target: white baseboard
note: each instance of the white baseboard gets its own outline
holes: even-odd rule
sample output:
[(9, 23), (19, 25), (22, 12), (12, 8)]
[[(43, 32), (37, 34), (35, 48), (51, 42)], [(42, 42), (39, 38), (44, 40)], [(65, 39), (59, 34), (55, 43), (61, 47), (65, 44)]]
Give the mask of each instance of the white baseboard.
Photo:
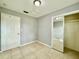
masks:
[(51, 48), (51, 46), (44, 43), (38, 40), (37, 41), (37, 42), (42, 44), (50, 48)]
[(0, 51), (1, 54), (3, 51)]
[[(50, 48), (51, 48), (51, 46), (44, 43), (38, 40), (37, 40), (30, 42), (19, 46), (19, 47), (23, 46), (36, 42), (40, 43)], [(0, 51), (0, 53), (2, 52), (4, 51)], [(16, 47), (15, 46), (15, 48), (16, 48)]]
[(36, 42), (37, 41), (33, 41), (31, 42), (20, 45), (20, 47), (23, 46)]
[[(33, 41), (22, 45), (20, 43), (20, 46), (17, 46), (19, 47), (24, 46), (35, 42), (37, 41)], [(4, 52), (4, 51), (0, 51), (0, 53)], [(8, 49), (6, 50), (5, 51), (10, 50)], [(16, 48), (17, 48), (17, 47), (13, 47)], [(12, 49), (13, 49), (13, 48), (12, 47)]]
[(31, 42), (21, 45), (22, 46), (23, 46), (36, 42), (40, 43), (50, 48), (51, 48), (51, 46), (44, 43), (38, 40), (36, 40)]

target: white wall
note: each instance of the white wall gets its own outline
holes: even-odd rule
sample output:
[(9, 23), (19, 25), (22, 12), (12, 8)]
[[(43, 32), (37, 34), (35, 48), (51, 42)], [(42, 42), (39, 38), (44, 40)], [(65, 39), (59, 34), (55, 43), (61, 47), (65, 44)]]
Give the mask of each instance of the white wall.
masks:
[(33, 41), (37, 39), (36, 36), (37, 38), (37, 20), (33, 19), (35, 18), (27, 17), (22, 17), (21, 24), (21, 42), (22, 44), (27, 43)]
[(51, 43), (51, 37), (50, 39), (51, 34), (50, 36), (51, 30), (50, 32), (51, 28), (51, 18), (45, 17), (46, 18), (41, 18), (37, 21), (39, 22), (38, 25), (38, 40), (48, 45), (51, 45), (50, 41)]
[(0, 10), (0, 12), (8, 13), (13, 15), (18, 16), (21, 18), (21, 25), (20, 23), (21, 27), (21, 37), (20, 35), (21, 40), (21, 44), (25, 44), (33, 41), (37, 39), (37, 20), (34, 18), (20, 13), (7, 9), (1, 7)]
[(66, 8), (53, 12), (47, 15), (43, 16), (39, 18), (38, 17), (38, 21), (39, 25), (38, 23), (39, 28), (38, 31), (39, 31), (38, 35), (38, 39), (48, 45), (51, 45), (51, 31), (50, 33), (51, 29), (51, 24), (52, 16), (55, 16), (60, 14), (67, 13), (72, 11), (79, 10), (79, 3), (78, 3), (76, 4), (75, 4)]

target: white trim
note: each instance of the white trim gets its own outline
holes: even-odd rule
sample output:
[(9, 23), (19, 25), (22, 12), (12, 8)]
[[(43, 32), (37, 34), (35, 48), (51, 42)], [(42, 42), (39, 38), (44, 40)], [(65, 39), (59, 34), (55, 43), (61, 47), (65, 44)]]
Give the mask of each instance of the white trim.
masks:
[(79, 13), (79, 10), (75, 10), (77, 11), (68, 12), (60, 15), (61, 16), (66, 16), (72, 14)]
[(3, 51), (0, 51), (1, 54)]
[(33, 41), (31, 42), (20, 45), (20, 47), (23, 46), (36, 42), (37, 41)]
[(51, 48), (51, 46), (44, 43), (38, 40), (37, 41), (37, 42), (42, 44), (50, 48)]
[(53, 19), (52, 17), (51, 24), (51, 32), (50, 30), (51, 36), (51, 46), (50, 46), (52, 49), (53, 45)]
[[(64, 16), (66, 16), (72, 14), (79, 13), (79, 10), (74, 10), (76, 11), (73, 11), (61, 14), (53, 16), (52, 15), (51, 26), (53, 26), (53, 17)], [(53, 27), (51, 27), (51, 49), (53, 45), (52, 40), (53, 40), (52, 33)], [(63, 47), (64, 49), (64, 44)], [(64, 24), (64, 22), (62, 23)], [(63, 26), (64, 29), (64, 25)], [(63, 32), (63, 34), (64, 34), (64, 33)], [(64, 40), (64, 37), (63, 38)], [(64, 42), (63, 41), (63, 43), (64, 43)]]
[(79, 10), (75, 10), (77, 11), (73, 11), (61, 14), (53, 16), (52, 17), (52, 18), (58, 16), (66, 16), (72, 14), (79, 13)]
[[(31, 42), (30, 42), (19, 46), (19, 47), (27, 45), (32, 43), (37, 42), (46, 46), (50, 48), (51, 48), (51, 46), (44, 43), (38, 40), (36, 40)], [(2, 52), (4, 51), (0, 51), (0, 53)], [(16, 48), (17, 48), (17, 47), (16, 46)]]
[[(20, 44), (21, 45), (17, 47), (19, 47), (24, 46), (35, 42), (37, 41), (33, 41), (22, 45)], [(4, 50), (3, 50), (1, 51), (0, 52), (0, 53), (4, 51)], [(10, 50), (8, 49), (6, 50), (5, 51)], [(17, 48), (16, 46), (15, 48)], [(13, 49), (13, 48), (12, 47), (12, 49)]]

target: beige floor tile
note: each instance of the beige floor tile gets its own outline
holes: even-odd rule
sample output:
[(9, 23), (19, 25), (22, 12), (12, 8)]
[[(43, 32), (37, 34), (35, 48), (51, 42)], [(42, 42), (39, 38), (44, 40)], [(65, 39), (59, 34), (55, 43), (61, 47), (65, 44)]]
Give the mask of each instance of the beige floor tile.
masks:
[(0, 53), (0, 59), (2, 59), (2, 53)]
[(12, 55), (12, 59), (22, 59), (23, 58), (22, 55)]
[(13, 56), (21, 54), (20, 49), (19, 48), (15, 48), (11, 50), (11, 55), (15, 55)]
[(65, 49), (65, 53), (62, 53), (50, 48), (48, 48), (48, 47), (36, 42), (37, 43), (34, 43), (20, 47), (21, 48), (15, 48), (4, 52), (0, 53), (0, 59), (79, 59), (79, 52), (74, 51), (69, 49)]
[(11, 59), (11, 50), (7, 50), (7, 51), (2, 52), (2, 59)]
[(40, 53), (36, 53), (36, 55), (37, 59), (50, 59), (50, 57), (47, 53), (39, 52)]
[(31, 54), (23, 57), (26, 59), (37, 59), (36, 55), (35, 54)]
[(21, 49), (21, 52), (23, 56), (29, 55), (33, 53), (34, 51), (28, 47), (26, 48)]

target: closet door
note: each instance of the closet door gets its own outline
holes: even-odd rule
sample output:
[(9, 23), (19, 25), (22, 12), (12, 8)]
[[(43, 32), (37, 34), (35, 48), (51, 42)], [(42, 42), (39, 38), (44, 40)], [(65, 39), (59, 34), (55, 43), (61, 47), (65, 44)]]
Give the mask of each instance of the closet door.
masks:
[(20, 18), (16, 16), (11, 15), (3, 13), (1, 13), (1, 47), (2, 51), (6, 51), (5, 50), (17, 47), (20, 45)]
[(51, 27), (53, 27), (52, 32), (52, 48), (53, 48), (59, 51), (64, 52), (64, 16), (56, 16), (58, 17), (53, 17), (53, 24), (52, 22), (53, 26)]

